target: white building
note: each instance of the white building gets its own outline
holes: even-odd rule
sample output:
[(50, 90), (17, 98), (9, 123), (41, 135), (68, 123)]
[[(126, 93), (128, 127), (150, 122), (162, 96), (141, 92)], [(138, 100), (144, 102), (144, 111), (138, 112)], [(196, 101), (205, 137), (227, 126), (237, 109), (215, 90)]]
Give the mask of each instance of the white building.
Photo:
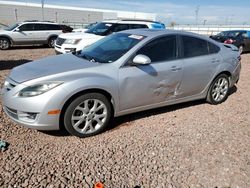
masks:
[(0, 23), (7, 24), (9, 25), (18, 22), (26, 20), (44, 20), (57, 22), (61, 23), (65, 22), (77, 27), (84, 22), (85, 24), (103, 20), (106, 19), (146, 19), (155, 21), (156, 17), (156, 14), (150, 13), (136, 12), (122, 11), (99, 9), (74, 7), (53, 5), (49, 4), (44, 4), (43, 9), (41, 4), (35, 3), (20, 2), (8, 1), (0, 1)]

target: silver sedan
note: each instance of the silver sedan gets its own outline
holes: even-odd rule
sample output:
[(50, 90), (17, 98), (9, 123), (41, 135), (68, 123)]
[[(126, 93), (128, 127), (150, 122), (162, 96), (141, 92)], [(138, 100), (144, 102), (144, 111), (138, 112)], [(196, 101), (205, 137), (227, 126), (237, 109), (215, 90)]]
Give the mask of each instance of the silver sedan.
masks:
[(2, 90), (2, 100), (5, 112), (12, 120), (26, 127), (42, 130), (58, 130), (63, 127), (71, 134), (80, 137), (92, 136), (101, 132), (109, 125), (110, 120), (114, 117), (145, 110), (193, 100), (203, 99), (212, 104), (219, 104), (227, 99), (230, 88), (236, 84), (239, 79), (241, 66), (239, 53), (236, 47), (228, 45), (220, 44), (206, 37), (190, 33), (178, 31), (138, 29), (125, 31), (113, 34), (80, 51), (69, 54), (49, 57), (19, 66), (13, 69), (7, 77)]

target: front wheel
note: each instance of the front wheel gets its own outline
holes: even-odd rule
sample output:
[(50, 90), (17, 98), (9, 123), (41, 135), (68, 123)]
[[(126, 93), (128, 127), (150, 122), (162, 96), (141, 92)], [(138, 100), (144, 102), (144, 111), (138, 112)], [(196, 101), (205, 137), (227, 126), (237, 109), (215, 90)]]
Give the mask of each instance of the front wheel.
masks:
[(72, 101), (70, 105), (67, 108), (65, 112), (64, 119), (64, 124), (67, 131), (71, 134), (75, 136), (81, 137), (85, 137), (92, 136), (98, 134), (104, 130), (107, 126), (112, 116), (112, 110), (110, 102), (107, 99), (104, 95), (97, 93), (89, 93), (78, 97)]
[(223, 74), (221, 74), (213, 81), (208, 92), (207, 97), (207, 101), (211, 104), (215, 104), (213, 105), (219, 104), (223, 102), (227, 99), (229, 91), (229, 79), (227, 75)]
[(11, 44), (9, 40), (6, 38), (0, 38), (0, 49), (2, 50), (6, 50), (10, 48), (10, 44)]

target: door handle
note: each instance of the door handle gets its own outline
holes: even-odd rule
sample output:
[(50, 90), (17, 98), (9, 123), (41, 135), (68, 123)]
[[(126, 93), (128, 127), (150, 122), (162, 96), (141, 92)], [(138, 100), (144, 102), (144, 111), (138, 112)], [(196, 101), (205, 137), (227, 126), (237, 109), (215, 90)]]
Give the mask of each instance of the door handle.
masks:
[(217, 63), (221, 61), (220, 60), (215, 58), (214, 59), (213, 58), (211, 62), (213, 63)]
[(172, 71), (178, 71), (182, 69), (181, 67), (173, 66), (171, 68)]

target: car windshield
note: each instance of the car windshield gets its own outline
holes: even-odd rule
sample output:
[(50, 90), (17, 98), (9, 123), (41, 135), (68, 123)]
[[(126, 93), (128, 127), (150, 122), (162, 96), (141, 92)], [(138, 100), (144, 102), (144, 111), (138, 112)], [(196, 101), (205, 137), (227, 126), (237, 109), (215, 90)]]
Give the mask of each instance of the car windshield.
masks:
[(17, 27), (18, 26), (19, 26), (18, 22), (17, 24), (15, 24), (7, 28), (4, 29), (7, 31), (11, 31)]
[(227, 36), (229, 32), (227, 31), (223, 31), (225, 32), (222, 32), (218, 34), (216, 35), (218, 36), (222, 36), (220, 37)]
[(113, 23), (107, 23), (101, 22), (99, 23), (98, 23), (86, 31), (86, 33), (92, 33), (98, 35), (105, 35), (105, 34), (113, 25)]
[(230, 37), (235, 37), (239, 36), (241, 32), (239, 31), (231, 31), (233, 32), (229, 32), (227, 36)]
[(124, 33), (117, 33), (108, 36), (85, 48), (78, 54), (76, 54), (77, 56), (88, 60), (88, 61), (102, 63), (111, 63), (115, 61), (121, 57), (133, 47), (138, 43), (146, 37), (141, 35), (136, 35)]

